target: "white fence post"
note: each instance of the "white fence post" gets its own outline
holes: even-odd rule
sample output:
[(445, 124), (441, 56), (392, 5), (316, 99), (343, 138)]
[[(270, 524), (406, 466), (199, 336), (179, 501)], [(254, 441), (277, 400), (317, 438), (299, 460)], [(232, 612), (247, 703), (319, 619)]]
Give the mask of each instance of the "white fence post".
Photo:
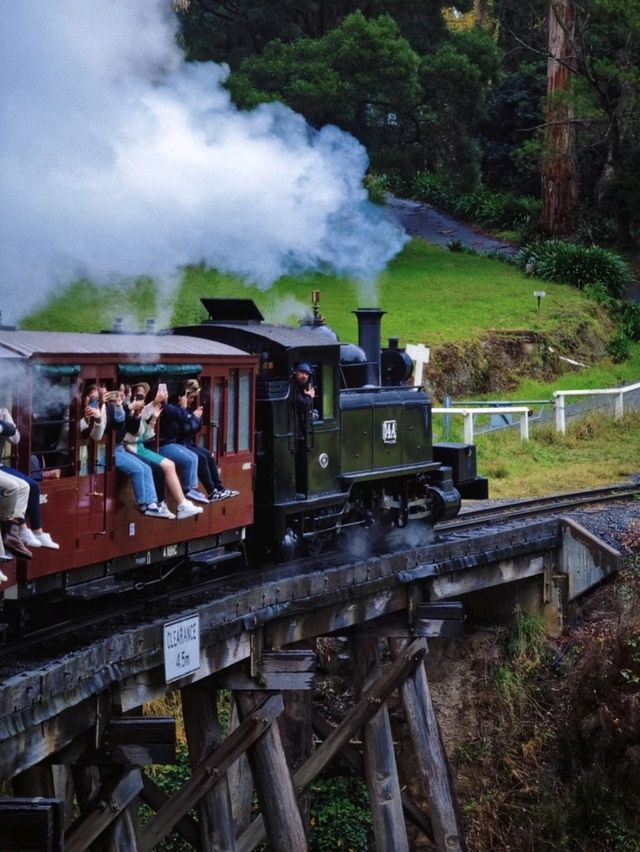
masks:
[(464, 437), (465, 443), (473, 444), (474, 428), (474, 415), (472, 411), (464, 411)]
[(556, 431), (562, 434), (566, 434), (565, 407), (565, 395), (561, 392), (554, 392), (555, 402), (556, 426)]
[(520, 415), (520, 435), (522, 441), (529, 441), (529, 412), (527, 411)]
[(624, 409), (624, 396), (623, 392), (619, 392), (614, 398), (614, 419), (620, 419), (623, 417)]

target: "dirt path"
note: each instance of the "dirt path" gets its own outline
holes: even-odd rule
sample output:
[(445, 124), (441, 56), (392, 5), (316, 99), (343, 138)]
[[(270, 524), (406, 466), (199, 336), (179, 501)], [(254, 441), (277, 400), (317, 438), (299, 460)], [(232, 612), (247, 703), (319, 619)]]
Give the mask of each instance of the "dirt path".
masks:
[(427, 204), (389, 196), (385, 208), (397, 222), (402, 225), (410, 235), (420, 237), (433, 244), (445, 247), (453, 240), (458, 240), (464, 245), (479, 251), (499, 251), (509, 255), (517, 253), (518, 247), (486, 236), (459, 222), (450, 216), (439, 211)]

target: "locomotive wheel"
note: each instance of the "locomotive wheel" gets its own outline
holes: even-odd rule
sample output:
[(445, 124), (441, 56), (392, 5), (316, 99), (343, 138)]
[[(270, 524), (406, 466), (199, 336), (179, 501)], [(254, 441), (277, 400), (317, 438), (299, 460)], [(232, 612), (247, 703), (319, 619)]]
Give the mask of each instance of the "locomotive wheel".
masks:
[(305, 546), (306, 552), (310, 557), (318, 557), (324, 548), (325, 540), (325, 536), (321, 533), (320, 533), (312, 537), (305, 539)]

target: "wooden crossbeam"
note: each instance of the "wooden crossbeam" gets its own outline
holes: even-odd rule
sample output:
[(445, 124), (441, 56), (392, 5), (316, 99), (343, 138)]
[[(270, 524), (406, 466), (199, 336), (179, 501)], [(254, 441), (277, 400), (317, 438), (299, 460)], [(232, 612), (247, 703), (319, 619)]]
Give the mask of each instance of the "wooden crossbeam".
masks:
[[(426, 642), (419, 638), (409, 645), (402, 657), (398, 657), (382, 676), (369, 687), (354, 706), (346, 715), (341, 723), (295, 774), (293, 780), (295, 790), (298, 795), (310, 784), (337, 755), (344, 746), (363, 725), (376, 714), (389, 697), (420, 664), (426, 655)], [(237, 844), (237, 852), (251, 852), (265, 837), (263, 816), (259, 815), (239, 838)]]
[[(433, 842), (434, 837), (433, 830), (429, 816), (405, 793), (401, 793), (402, 806), (406, 817), (427, 837)], [(348, 742), (340, 751), (340, 757), (352, 773), (360, 777), (364, 777), (364, 760), (358, 748)], [(323, 740), (330, 736), (335, 727), (316, 710), (312, 710), (312, 725), (317, 735)]]
[(279, 651), (263, 651), (259, 659), (252, 662), (249, 667), (244, 663), (228, 668), (213, 676), (212, 681), (217, 688), (224, 688), (236, 691), (273, 691), (310, 690), (314, 688), (315, 682), (316, 657), (314, 652), (294, 649)]
[(96, 735), (95, 730), (87, 732), (65, 748), (47, 760), (47, 763), (59, 765), (92, 766), (172, 764), (176, 762), (176, 729), (175, 720), (171, 717), (140, 717), (112, 718), (104, 728), (102, 740), (96, 749), (95, 744)]
[(464, 631), (464, 615), (462, 603), (446, 601), (438, 602), (417, 603), (409, 612), (401, 611), (368, 621), (361, 625), (356, 625), (349, 629), (340, 631), (341, 635), (348, 636), (356, 634), (363, 637), (376, 638), (393, 638), (410, 640), (416, 638), (450, 638), (462, 636)]
[(280, 694), (271, 696), (255, 708), (252, 712), (224, 741), (220, 747), (209, 754), (179, 791), (172, 795), (141, 831), (140, 846), (141, 852), (150, 852), (173, 828), (176, 824), (218, 780), (221, 774), (252, 744), (263, 734), (283, 711), (283, 702)]
[(38, 798), (8, 798), (0, 799), (0, 844), (3, 852), (56, 852), (61, 852), (63, 845), (63, 803), (57, 799), (36, 797)]
[(88, 813), (73, 829), (65, 840), (64, 852), (84, 852), (108, 827), (115, 820), (121, 816), (123, 812), (142, 790), (142, 782), (140, 773), (138, 769), (129, 769), (119, 776), (115, 782), (99, 794)]
[[(142, 776), (143, 787), (140, 793), (141, 800), (155, 811), (158, 811), (165, 806), (169, 799), (169, 795), (162, 790), (153, 780), (143, 773)], [(198, 848), (200, 841), (198, 824), (190, 816), (186, 815), (177, 821), (173, 828), (177, 832), (189, 843), (195, 848)]]

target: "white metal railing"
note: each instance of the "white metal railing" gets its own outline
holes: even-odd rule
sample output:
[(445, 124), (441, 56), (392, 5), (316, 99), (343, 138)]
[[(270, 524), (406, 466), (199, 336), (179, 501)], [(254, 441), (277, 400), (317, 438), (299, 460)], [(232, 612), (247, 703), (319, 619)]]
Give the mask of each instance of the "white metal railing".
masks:
[(565, 434), (566, 432), (566, 415), (565, 398), (569, 396), (586, 396), (605, 395), (614, 397), (614, 418), (618, 419), (622, 418), (624, 411), (624, 396), (626, 393), (640, 389), (640, 383), (617, 388), (603, 389), (557, 391), (553, 392), (555, 404), (556, 431)]
[(530, 408), (523, 406), (485, 406), (487, 407), (459, 408), (454, 408), (450, 407), (444, 408), (432, 408), (432, 414), (461, 415), (464, 417), (464, 439), (465, 443), (473, 443), (474, 431), (474, 416), (479, 415), (506, 414), (515, 414), (520, 415), (520, 432), (521, 440), (525, 441), (529, 441), (529, 422)]

